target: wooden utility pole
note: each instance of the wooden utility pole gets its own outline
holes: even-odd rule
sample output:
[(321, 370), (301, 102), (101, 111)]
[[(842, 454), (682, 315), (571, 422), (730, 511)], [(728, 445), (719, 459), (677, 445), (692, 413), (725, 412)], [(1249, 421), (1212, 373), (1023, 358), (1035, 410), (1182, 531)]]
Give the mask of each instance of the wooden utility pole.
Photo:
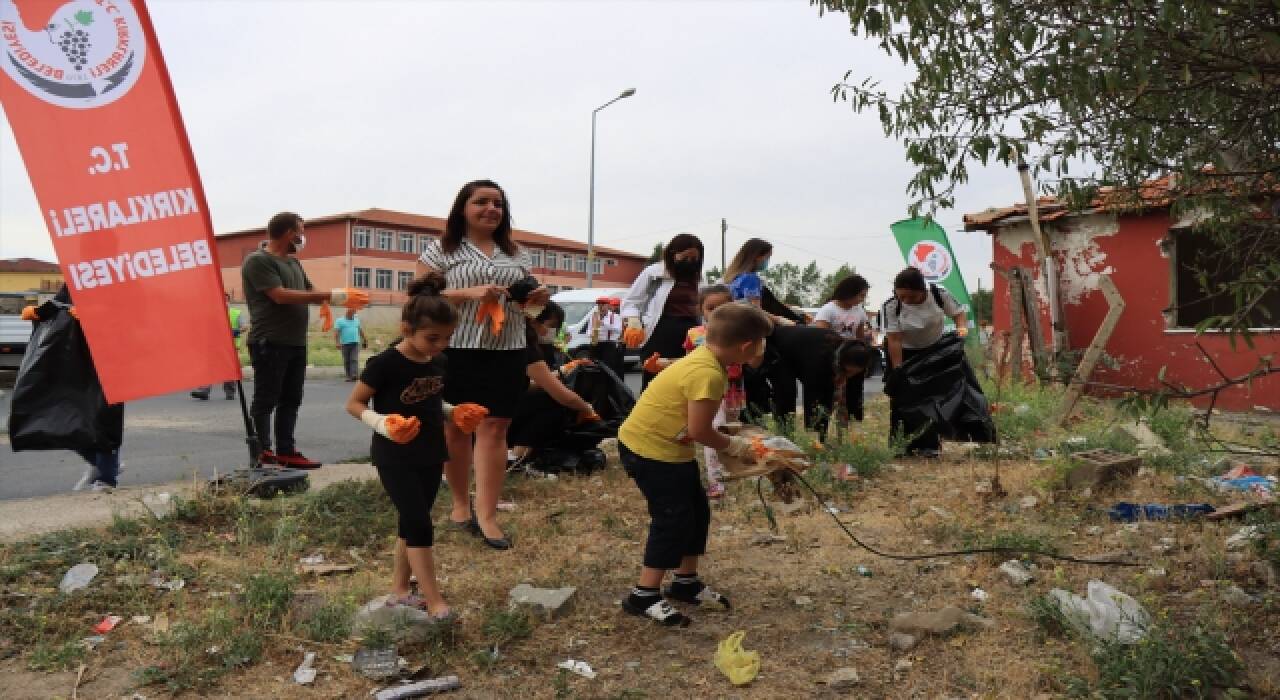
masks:
[(721, 226), (721, 266), (720, 266), (722, 278), (726, 267), (726, 245), (727, 223), (726, 219), (722, 217)]

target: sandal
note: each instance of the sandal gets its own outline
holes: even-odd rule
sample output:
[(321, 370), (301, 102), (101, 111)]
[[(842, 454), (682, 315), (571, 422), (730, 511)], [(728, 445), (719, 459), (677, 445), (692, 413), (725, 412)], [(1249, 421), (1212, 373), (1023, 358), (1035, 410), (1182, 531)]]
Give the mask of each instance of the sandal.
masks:
[(386, 607), (412, 607), (427, 611), (427, 604), (424, 598), (416, 594), (411, 593), (404, 595), (389, 595), (386, 600)]

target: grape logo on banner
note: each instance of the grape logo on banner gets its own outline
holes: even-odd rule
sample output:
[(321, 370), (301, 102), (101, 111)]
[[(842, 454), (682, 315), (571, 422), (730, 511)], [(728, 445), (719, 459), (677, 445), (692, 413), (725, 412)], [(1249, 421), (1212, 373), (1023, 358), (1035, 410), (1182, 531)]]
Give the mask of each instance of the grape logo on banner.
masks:
[(946, 246), (931, 240), (923, 240), (915, 243), (910, 249), (907, 256), (909, 265), (920, 270), (926, 280), (932, 283), (940, 282), (950, 275), (953, 265), (952, 258)]
[[(0, 62), (6, 74), (33, 96), (56, 106), (75, 109), (90, 109), (110, 104), (128, 92), (142, 72), (147, 44), (136, 12), (130, 0), (73, 0), (62, 5), (49, 17), (22, 16), (13, 0), (0, 0), (0, 40), (5, 52)], [(31, 14), (33, 5), (28, 5), (27, 14)]]

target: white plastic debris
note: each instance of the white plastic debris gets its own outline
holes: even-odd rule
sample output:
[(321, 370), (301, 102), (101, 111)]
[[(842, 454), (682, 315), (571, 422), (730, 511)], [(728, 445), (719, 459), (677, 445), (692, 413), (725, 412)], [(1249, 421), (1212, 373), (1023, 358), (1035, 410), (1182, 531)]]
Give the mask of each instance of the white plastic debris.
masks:
[(1086, 597), (1082, 597), (1061, 589), (1052, 589), (1048, 595), (1068, 618), (1100, 638), (1127, 644), (1136, 643), (1145, 637), (1147, 628), (1150, 624), (1150, 616), (1136, 600), (1106, 583), (1098, 580), (1090, 580), (1087, 585)]
[(514, 512), (516, 509), (516, 504), (513, 502), (505, 501), (501, 501), (496, 505), (496, 509), (501, 512)]
[(80, 563), (70, 568), (65, 574), (59, 585), (59, 590), (64, 594), (73, 592), (85, 588), (94, 578), (98, 573), (98, 568), (95, 564), (89, 563)]
[(1233, 551), (1241, 549), (1248, 545), (1250, 541), (1263, 538), (1257, 525), (1249, 525), (1241, 528), (1234, 534), (1228, 537), (1226, 541), (1226, 548)]
[(153, 515), (156, 519), (162, 519), (172, 514), (174, 508), (174, 504), (170, 493), (166, 492), (153, 493), (145, 493), (142, 499), (143, 504)]
[(1002, 563), (999, 569), (1015, 585), (1023, 586), (1027, 585), (1033, 581), (1034, 577), (1031, 571), (1026, 568), (1019, 560), (1014, 559)]
[(307, 685), (313, 683), (318, 672), (312, 667), (316, 656), (315, 652), (306, 652), (302, 661), (298, 667), (294, 670), (293, 677), (296, 683), (302, 685)]
[(299, 563), (303, 565), (315, 565), (324, 563), (325, 559), (324, 555), (321, 553), (316, 553), (299, 559)]
[(563, 669), (585, 678), (592, 679), (596, 678), (596, 673), (587, 662), (571, 659), (556, 664), (558, 668)]
[(970, 592), (970, 597), (976, 601), (981, 602), (985, 602), (989, 598), (989, 594), (981, 588), (975, 588)]
[(460, 679), (455, 674), (439, 678), (427, 680), (385, 688), (376, 692), (373, 696), (376, 700), (403, 700), (420, 697), (431, 694), (445, 692), (457, 689), (461, 687)]

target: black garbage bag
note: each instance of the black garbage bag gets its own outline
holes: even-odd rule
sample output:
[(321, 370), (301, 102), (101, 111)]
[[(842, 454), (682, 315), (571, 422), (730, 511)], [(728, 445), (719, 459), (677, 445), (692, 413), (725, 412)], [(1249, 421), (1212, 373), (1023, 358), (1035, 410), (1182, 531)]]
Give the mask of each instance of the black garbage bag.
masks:
[(608, 368), (597, 363), (580, 364), (564, 378), (564, 384), (590, 404), (602, 420), (597, 422), (579, 424), (575, 412), (559, 404), (543, 391), (529, 391), (521, 403), (508, 432), (508, 443), (513, 445), (581, 452), (595, 447), (605, 438), (616, 437), (618, 429), (635, 404), (635, 399), (629, 388)]
[(565, 385), (592, 405), (597, 414), (608, 423), (615, 423), (615, 432), (635, 405), (636, 400), (634, 395), (622, 379), (609, 368), (601, 363), (594, 362), (578, 365), (564, 380)]
[(123, 404), (108, 405), (80, 324), (70, 314), (69, 305), (50, 300), (39, 307), (31, 338), (19, 369), (12, 395), (9, 423), (9, 438), (13, 450), (115, 450), (121, 446), (123, 431)]
[(953, 334), (947, 334), (935, 344), (906, 360), (897, 371), (901, 388), (894, 400), (906, 434), (934, 432), (939, 436), (951, 440), (990, 443), (997, 442), (996, 430), (990, 414), (989, 404), (965, 355), (964, 340)]

